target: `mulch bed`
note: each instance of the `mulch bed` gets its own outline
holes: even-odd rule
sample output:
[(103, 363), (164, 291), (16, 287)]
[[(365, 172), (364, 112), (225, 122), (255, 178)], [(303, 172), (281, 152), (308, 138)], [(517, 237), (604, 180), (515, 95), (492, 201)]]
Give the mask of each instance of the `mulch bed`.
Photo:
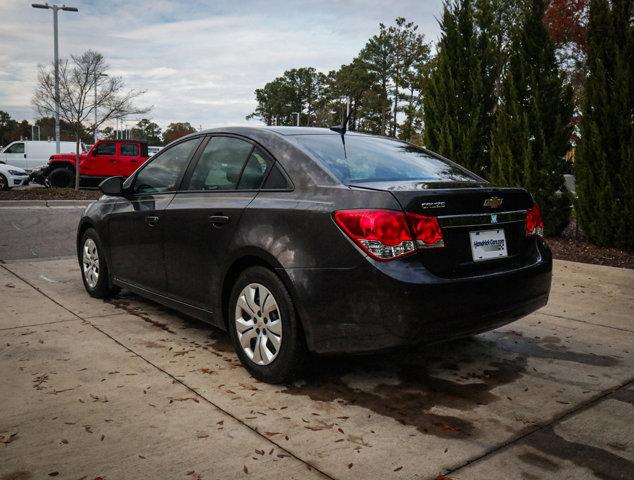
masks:
[(634, 269), (634, 252), (607, 247), (601, 247), (582, 240), (558, 237), (549, 237), (546, 240), (552, 251), (554, 258), (563, 260), (625, 268)]
[(0, 200), (89, 200), (98, 199), (101, 195), (100, 190), (81, 190), (77, 191), (73, 189), (59, 188), (36, 188), (24, 188), (14, 189), (7, 191), (0, 191)]

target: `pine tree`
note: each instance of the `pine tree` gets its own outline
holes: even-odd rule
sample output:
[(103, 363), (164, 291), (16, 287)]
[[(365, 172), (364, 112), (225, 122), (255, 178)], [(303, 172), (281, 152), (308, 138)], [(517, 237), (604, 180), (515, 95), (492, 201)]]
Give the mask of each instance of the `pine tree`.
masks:
[(581, 136), (578, 147), (575, 166), (578, 200), (576, 205), (577, 215), (583, 230), (591, 241), (603, 245), (612, 245), (630, 249), (634, 248), (634, 229), (632, 225), (634, 212), (634, 28), (632, 24), (633, 0), (592, 0), (590, 4), (588, 42), (588, 76), (585, 87), (585, 97), (580, 128)]
[(424, 141), (426, 146), (452, 159), (483, 176), (488, 173), (490, 162), (490, 142), (493, 113), (495, 105), (495, 84), (499, 75), (500, 56), (494, 36), (498, 34), (492, 0), (454, 0), (445, 5), (441, 22), (442, 35), (438, 45), (437, 54), (433, 62), (423, 95)]
[(510, 44), (507, 64), (502, 84), (492, 137), (491, 181), (503, 185), (516, 185), (526, 187), (541, 206), (547, 235), (559, 234), (569, 222), (571, 200), (565, 189), (563, 176), (566, 166), (564, 156), (570, 147), (573, 109), (572, 90), (558, 67), (555, 54), (555, 47), (546, 30), (543, 21), (545, 0), (529, 0), (523, 2), (516, 28), (510, 32)]

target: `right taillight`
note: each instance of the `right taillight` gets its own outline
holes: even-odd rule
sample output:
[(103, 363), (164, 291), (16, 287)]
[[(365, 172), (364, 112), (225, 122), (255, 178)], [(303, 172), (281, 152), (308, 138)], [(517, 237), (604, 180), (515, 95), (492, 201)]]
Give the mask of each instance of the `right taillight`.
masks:
[(543, 237), (543, 221), (541, 215), (541, 210), (538, 204), (534, 203), (532, 207), (527, 210), (526, 215), (526, 228), (525, 226), (527, 236), (538, 236)]
[(442, 234), (436, 218), (409, 213), (406, 216), (403, 212), (390, 210), (373, 210), (359, 209), (333, 212), (333, 217), (338, 226), (364, 251), (373, 258), (383, 261), (391, 260), (414, 253), (417, 248), (431, 248), (444, 246)]
[(417, 247), (422, 248), (439, 248), (445, 246), (442, 232), (440, 226), (436, 217), (426, 216), (408, 212), (407, 214), (407, 218), (416, 238)]

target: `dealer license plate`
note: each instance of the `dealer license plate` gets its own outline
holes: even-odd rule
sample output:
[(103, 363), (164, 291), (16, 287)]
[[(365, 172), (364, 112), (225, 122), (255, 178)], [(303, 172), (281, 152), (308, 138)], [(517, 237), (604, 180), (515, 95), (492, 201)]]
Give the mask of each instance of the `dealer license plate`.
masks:
[(469, 233), (470, 237), (470, 241), (473, 259), (475, 262), (500, 258), (507, 257), (508, 255), (504, 229), (500, 228), (501, 229), (478, 231), (472, 231)]

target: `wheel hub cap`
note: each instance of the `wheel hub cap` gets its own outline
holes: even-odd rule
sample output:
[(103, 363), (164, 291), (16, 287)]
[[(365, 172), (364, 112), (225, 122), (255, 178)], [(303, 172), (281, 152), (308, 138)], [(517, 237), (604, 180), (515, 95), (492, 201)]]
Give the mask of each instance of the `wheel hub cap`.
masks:
[(243, 350), (250, 360), (259, 365), (268, 365), (276, 358), (280, 351), (282, 339), (282, 322), (279, 307), (272, 293), (264, 285), (253, 283), (248, 285), (243, 289), (238, 297), (235, 313), (235, 322), (238, 339)]
[(82, 264), (83, 274), (87, 284), (91, 289), (96, 287), (99, 277), (99, 257), (97, 247), (94, 241), (89, 237), (85, 242), (82, 251)]

